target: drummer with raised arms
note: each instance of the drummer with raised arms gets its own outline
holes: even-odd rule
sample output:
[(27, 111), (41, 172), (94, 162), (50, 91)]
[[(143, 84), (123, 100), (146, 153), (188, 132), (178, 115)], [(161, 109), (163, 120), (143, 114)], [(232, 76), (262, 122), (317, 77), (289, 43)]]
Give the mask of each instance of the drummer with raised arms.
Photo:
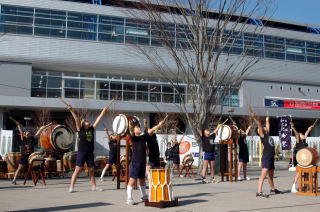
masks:
[(141, 135), (141, 128), (140, 124), (138, 120), (134, 119), (129, 123), (129, 128), (131, 136), (132, 146), (132, 157), (131, 162), (129, 168), (130, 172), (129, 181), (127, 187), (127, 204), (134, 205), (135, 203), (132, 197), (133, 188), (138, 178), (139, 180), (141, 196), (141, 200), (143, 201), (147, 200), (148, 197), (146, 193), (145, 177), (146, 171), (146, 143), (149, 138), (163, 125), (167, 117), (167, 115), (164, 120), (160, 121), (158, 125), (148, 130), (145, 134)]
[[(313, 125), (310, 126), (305, 133), (305, 134), (300, 133), (296, 130), (293, 122), (291, 122), (291, 128), (294, 133), (296, 138), (296, 143), (293, 152), (293, 162), (294, 166), (297, 166), (298, 164), (296, 158), (297, 152), (302, 149), (306, 147), (308, 147), (308, 145), (306, 142), (306, 140), (309, 134), (317, 123), (317, 120), (316, 120)], [(298, 192), (296, 188), (296, 184), (298, 181), (299, 177), (299, 173), (296, 173), (293, 184), (291, 190), (292, 193), (294, 193)]]
[(71, 179), (71, 183), (69, 188), (69, 192), (72, 193), (74, 192), (74, 187), (77, 178), (81, 171), (84, 166), (84, 163), (86, 163), (88, 167), (89, 171), (89, 175), (91, 186), (92, 191), (102, 191), (104, 190), (96, 186), (95, 178), (94, 173), (94, 153), (93, 155), (94, 150), (95, 130), (99, 123), (108, 110), (109, 106), (104, 107), (100, 114), (92, 125), (89, 121), (84, 119), (81, 121), (71, 106), (67, 104), (67, 108), (71, 113), (76, 125), (76, 129), (78, 133), (79, 140), (78, 145), (78, 150), (76, 162), (76, 167), (73, 174)]
[(12, 183), (14, 185), (16, 185), (16, 179), (21, 170), (23, 166), (28, 167), (28, 162), (29, 157), (34, 151), (34, 147), (36, 144), (35, 137), (38, 137), (44, 129), (53, 124), (51, 122), (50, 124), (40, 127), (39, 129), (34, 136), (33, 134), (32, 136), (31, 132), (27, 131), (23, 132), (22, 127), (22, 125), (17, 121), (10, 117), (10, 119), (14, 121), (16, 124), (19, 130), (21, 142), (21, 158), (19, 162), (19, 165), (15, 173)]
[(116, 165), (117, 161), (117, 151), (118, 147), (117, 140), (115, 135), (110, 135), (108, 131), (108, 129), (105, 129), (107, 136), (109, 140), (109, 156), (108, 161), (106, 165), (101, 174), (100, 179), (101, 183), (103, 180), (103, 178), (107, 170), (108, 170), (113, 166), (111, 165)]
[[(158, 143), (156, 133), (153, 133), (147, 140), (147, 145), (149, 156), (149, 161), (147, 169), (147, 177), (150, 169), (160, 168), (160, 152)], [(144, 120), (145, 134), (149, 132), (148, 131), (147, 121), (145, 118)]]
[(215, 175), (214, 173), (215, 159), (215, 148), (214, 141), (216, 137), (216, 132), (217, 134), (218, 127), (215, 128), (213, 132), (212, 133), (208, 127), (203, 130), (198, 129), (198, 132), (201, 137), (201, 139), (202, 149), (204, 153), (203, 160), (202, 179), (202, 183), (207, 183), (206, 178), (208, 166), (210, 165), (211, 180), (210, 181), (211, 183), (215, 183), (218, 182), (214, 179)]
[[(252, 125), (249, 125), (246, 130), (240, 129), (239, 130), (239, 135), (240, 135), (238, 140), (239, 152), (238, 157), (239, 161), (238, 168), (238, 181), (245, 180), (249, 181), (250, 179), (247, 175), (247, 164), (249, 161), (249, 154), (246, 138), (249, 134), (251, 129), (252, 129)], [(236, 126), (237, 126), (236, 122), (232, 121), (233, 125)], [(243, 179), (241, 176), (241, 169), (243, 172)]]
[(262, 192), (263, 183), (268, 173), (268, 181), (270, 185), (271, 188), (270, 193), (278, 194), (282, 193), (277, 189), (275, 187), (274, 182), (273, 180), (275, 167), (274, 164), (275, 146), (274, 141), (269, 134), (270, 130), (269, 116), (266, 117), (266, 123), (264, 127), (262, 126), (261, 122), (257, 119), (256, 115), (252, 110), (250, 107), (251, 117), (258, 127), (257, 128), (256, 133), (259, 135), (264, 148), (263, 147), (262, 162), (262, 168), (258, 183), (258, 192), (256, 193), (256, 197), (264, 197), (268, 198), (270, 196), (269, 195)]

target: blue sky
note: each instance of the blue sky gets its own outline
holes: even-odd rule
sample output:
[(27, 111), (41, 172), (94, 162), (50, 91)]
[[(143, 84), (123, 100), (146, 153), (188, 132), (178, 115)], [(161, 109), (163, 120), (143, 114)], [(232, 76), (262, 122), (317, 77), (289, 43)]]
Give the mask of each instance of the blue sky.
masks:
[(274, 0), (275, 5), (275, 9), (274, 13), (273, 18), (277, 18), (285, 20), (289, 20), (299, 22), (320, 25), (320, 0)]

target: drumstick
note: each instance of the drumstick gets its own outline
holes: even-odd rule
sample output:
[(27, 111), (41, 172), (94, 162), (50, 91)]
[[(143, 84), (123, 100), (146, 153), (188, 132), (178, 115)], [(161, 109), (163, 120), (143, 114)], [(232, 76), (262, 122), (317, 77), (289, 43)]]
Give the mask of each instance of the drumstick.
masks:
[(250, 113), (254, 113), (252, 108), (251, 104), (248, 104), (248, 109)]
[(312, 125), (314, 128), (317, 123), (319, 119), (316, 119), (313, 125)]
[(68, 104), (65, 100), (60, 97), (58, 99), (64, 104), (68, 107), (70, 107), (72, 106)]
[(20, 123), (10, 116), (9, 119), (10, 119), (17, 124), (17, 123), (21, 124)]

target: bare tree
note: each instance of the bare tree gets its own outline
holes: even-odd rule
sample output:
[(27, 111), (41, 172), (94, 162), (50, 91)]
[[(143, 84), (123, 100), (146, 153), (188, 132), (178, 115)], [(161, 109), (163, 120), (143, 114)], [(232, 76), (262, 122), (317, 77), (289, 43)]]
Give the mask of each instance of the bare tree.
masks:
[[(200, 137), (198, 130), (206, 128), (209, 124), (214, 114), (222, 114), (223, 101), (228, 97), (231, 88), (239, 87), (244, 77), (251, 71), (253, 66), (260, 60), (263, 48), (259, 48), (263, 23), (255, 18), (265, 19), (271, 1), (261, 0), (180, 0), (172, 1), (150, 0), (140, 0), (136, 10), (128, 10), (131, 16), (141, 21), (140, 27), (141, 31), (145, 31), (151, 34), (151, 43), (162, 48), (132, 44), (138, 55), (143, 55), (152, 65), (155, 72), (170, 83), (174, 90), (180, 110), (198, 142)], [(255, 25), (250, 24), (252, 20), (257, 21)], [(244, 44), (244, 35), (248, 38)]]

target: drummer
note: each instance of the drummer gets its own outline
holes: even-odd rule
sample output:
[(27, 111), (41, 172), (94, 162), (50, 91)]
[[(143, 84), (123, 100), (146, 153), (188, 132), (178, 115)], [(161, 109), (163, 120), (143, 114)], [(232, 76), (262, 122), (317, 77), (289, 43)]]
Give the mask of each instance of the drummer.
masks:
[[(160, 168), (160, 154), (159, 147), (157, 139), (156, 133), (153, 133), (147, 140), (147, 145), (149, 156), (149, 163), (147, 169), (147, 175), (149, 174), (149, 170), (151, 169)], [(145, 134), (149, 132), (148, 131), (147, 120), (145, 119), (144, 118)]]
[(96, 186), (95, 178), (94, 173), (94, 148), (95, 130), (98, 125), (103, 117), (107, 113), (108, 107), (103, 108), (103, 109), (92, 125), (88, 120), (82, 120), (81, 122), (77, 115), (74, 111), (72, 107), (68, 104), (67, 108), (73, 116), (78, 134), (79, 137), (78, 150), (76, 162), (76, 167), (72, 176), (70, 185), (69, 189), (69, 193), (74, 193), (74, 187), (76, 180), (82, 169), (85, 163), (87, 164), (89, 171), (89, 175), (91, 186), (92, 191), (102, 191), (104, 190)]
[[(250, 124), (246, 130), (240, 129), (239, 130), (239, 134), (240, 136), (238, 140), (239, 151), (238, 160), (239, 158), (238, 171), (238, 181), (245, 180), (249, 181), (250, 179), (247, 175), (247, 164), (249, 161), (249, 155), (248, 148), (246, 140), (246, 138), (249, 134), (252, 127)], [(241, 170), (243, 170), (243, 179), (241, 176)], [(237, 126), (235, 122), (233, 120), (233, 125), (236, 126)]]
[(258, 183), (258, 192), (256, 193), (256, 197), (264, 197), (268, 198), (270, 196), (267, 194), (263, 194), (262, 189), (263, 183), (268, 173), (269, 176), (268, 179), (271, 188), (270, 193), (278, 194), (282, 193), (277, 189), (275, 187), (274, 182), (273, 180), (275, 167), (274, 164), (275, 146), (274, 141), (269, 134), (270, 130), (270, 128), (269, 117), (266, 117), (266, 124), (264, 128), (261, 123), (257, 118), (255, 113), (251, 112), (251, 116), (255, 123), (256, 123), (258, 127), (256, 132), (259, 135), (264, 148), (263, 147), (262, 164), (262, 168)]
[(108, 170), (113, 166), (111, 165), (116, 165), (117, 161), (117, 143), (116, 136), (114, 135), (110, 135), (107, 129), (105, 129), (107, 136), (109, 140), (109, 158), (107, 163), (101, 174), (100, 179), (101, 183), (104, 179), (103, 178), (107, 170)]
[(141, 198), (142, 201), (146, 201), (148, 197), (146, 193), (145, 179), (146, 169), (146, 143), (149, 138), (163, 125), (167, 117), (164, 120), (160, 121), (158, 125), (148, 130), (145, 134), (141, 135), (140, 123), (136, 120), (131, 121), (129, 127), (130, 132), (131, 136), (132, 146), (132, 157), (129, 170), (130, 170), (130, 178), (127, 187), (127, 204), (134, 205), (135, 203), (133, 200), (132, 195), (133, 187), (138, 179), (139, 179)]
[(216, 137), (216, 132), (217, 134), (218, 127), (216, 127), (212, 134), (209, 128), (205, 128), (204, 130), (198, 130), (199, 136), (200, 134), (201, 138), (202, 149), (204, 153), (203, 161), (202, 178), (202, 183), (207, 183), (206, 178), (208, 166), (210, 165), (211, 180), (209, 181), (212, 183), (214, 183), (219, 182), (214, 179), (215, 175), (214, 171), (215, 161), (215, 148), (214, 141)]
[(12, 183), (14, 185), (16, 185), (16, 179), (20, 172), (23, 166), (26, 166), (24, 167), (28, 168), (28, 162), (29, 157), (34, 151), (34, 147), (36, 144), (35, 136), (36, 137), (38, 137), (44, 129), (53, 124), (51, 122), (50, 124), (40, 127), (39, 129), (34, 136), (33, 134), (32, 136), (31, 132), (27, 131), (23, 132), (22, 127), (22, 125), (17, 121), (11, 118), (16, 124), (19, 130), (21, 142), (21, 158), (19, 162), (19, 165), (16, 171), (15, 172), (14, 177)]
[[(294, 132), (296, 139), (296, 143), (293, 152), (293, 161), (294, 166), (298, 166), (297, 165), (296, 155), (298, 151), (306, 147), (308, 147), (308, 145), (306, 142), (307, 137), (314, 127), (316, 123), (316, 122), (308, 128), (305, 134), (300, 133), (296, 130), (293, 122), (291, 122), (291, 127), (293, 132)], [(296, 173), (294, 180), (294, 182), (291, 189), (291, 192), (294, 193), (298, 192), (296, 188), (296, 184), (298, 181), (299, 177), (299, 173)]]

